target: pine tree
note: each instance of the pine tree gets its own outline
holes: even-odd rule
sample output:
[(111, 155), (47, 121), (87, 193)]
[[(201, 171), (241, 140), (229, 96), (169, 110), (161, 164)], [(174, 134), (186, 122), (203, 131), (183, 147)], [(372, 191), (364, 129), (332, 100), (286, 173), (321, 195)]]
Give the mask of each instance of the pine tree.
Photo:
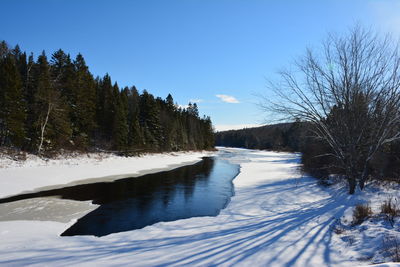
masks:
[(129, 129), (128, 140), (128, 145), (129, 147), (134, 149), (141, 148), (143, 145), (143, 137), (142, 130), (140, 126), (139, 119), (140, 109), (139, 111), (140, 98), (139, 94), (136, 88), (134, 86), (128, 90), (128, 125)]
[(165, 99), (151, 95), (146, 90), (140, 95), (135, 87), (125, 87), (121, 92), (116, 82), (113, 86), (110, 77), (107, 73), (102, 79), (98, 78), (94, 79), (88, 68), (82, 55), (78, 54), (72, 63), (70, 56), (60, 49), (53, 54), (49, 65), (44, 51), (38, 58), (36, 63), (32, 54), (27, 58), (26, 53), (21, 51), (18, 45), (10, 50), (4, 40), (0, 45), (0, 144), (35, 151), (40, 154), (45, 150), (56, 150), (60, 148), (87, 149), (94, 146), (106, 149), (116, 149), (120, 151), (143, 149), (154, 151), (164, 151), (210, 147), (213, 143), (212, 125), (209, 118), (199, 119), (197, 105), (190, 103), (188, 109), (177, 108), (170, 93)]
[(27, 77), (27, 73), (28, 69), (27, 58), (26, 53), (21, 51), (20, 47), (17, 45), (16, 45), (12, 52), (12, 53), (14, 57), (15, 63), (20, 75), (21, 81), (25, 92)]
[(140, 124), (143, 129), (145, 142), (148, 148), (152, 148), (156, 150), (159, 150), (162, 140), (162, 131), (160, 123), (159, 114), (159, 109), (155, 100), (154, 97), (145, 90), (140, 97)]
[(5, 58), (8, 54), (9, 53), (9, 49), (7, 44), (4, 40), (0, 42), (0, 57), (1, 59)]
[(161, 107), (160, 112), (160, 119), (161, 127), (163, 132), (163, 136), (162, 149), (165, 151), (178, 150), (179, 145), (178, 138), (178, 116), (175, 104), (172, 95), (169, 93), (165, 100), (165, 101), (157, 97), (157, 104)]
[(51, 66), (51, 78), (52, 84), (55, 89), (60, 92), (60, 94), (63, 99), (70, 107), (74, 105), (76, 101), (73, 93), (74, 87), (74, 83), (75, 75), (72, 63), (69, 55), (65, 54), (63, 50), (59, 49), (54, 53), (52, 55), (51, 62), (50, 60)]
[(114, 122), (113, 129), (113, 147), (119, 151), (127, 150), (128, 146), (128, 134), (129, 130), (128, 125), (128, 94), (127, 90), (123, 90), (120, 94), (118, 87), (114, 87), (114, 96), (116, 99), (116, 105)]
[(205, 149), (209, 149), (214, 147), (215, 139), (213, 128), (212, 124), (211, 119), (209, 116), (202, 118), (203, 128), (204, 143), (202, 148)]
[(76, 123), (77, 119), (76, 112), (76, 102), (77, 98), (74, 94), (75, 86), (74, 82), (75, 78), (75, 74), (71, 60), (69, 55), (65, 53), (59, 48), (52, 56), (50, 63), (51, 87), (56, 91), (59, 98), (57, 101), (58, 109), (62, 109), (62, 119), (66, 121), (62, 123), (67, 127), (74, 133)]
[(25, 140), (26, 134), (24, 127), (24, 122), (26, 118), (26, 104), (23, 97), (22, 82), (20, 76), (14, 57), (9, 53), (0, 63), (0, 144), (11, 144), (18, 147), (22, 146)]
[(176, 109), (173, 98), (171, 94), (168, 94), (166, 98), (166, 103), (167, 107), (170, 112), (174, 112)]
[(86, 147), (89, 143), (91, 137), (93, 137), (96, 126), (96, 85), (92, 75), (89, 71), (84, 59), (82, 55), (78, 54), (74, 62), (74, 68), (75, 78), (73, 94), (75, 99), (74, 112), (75, 117), (74, 138), (75, 142), (80, 144), (81, 146)]
[(111, 81), (111, 78), (107, 73), (99, 82), (97, 97), (97, 114), (98, 124), (100, 127), (101, 138), (106, 142), (109, 142), (112, 138), (112, 125), (114, 125), (115, 103), (113, 91), (114, 91)]
[(71, 131), (70, 124), (66, 110), (65, 104), (62, 101), (60, 92), (55, 89), (52, 83), (49, 63), (48, 62), (44, 50), (37, 62), (36, 93), (34, 97), (35, 101), (35, 105), (34, 109), (36, 116), (35, 124), (38, 138), (37, 143), (38, 153), (40, 154), (44, 147), (49, 148), (55, 148), (67, 145), (71, 135)]
[(27, 141), (24, 147), (30, 151), (37, 151), (37, 131), (35, 125), (37, 116), (35, 106), (35, 97), (37, 89), (36, 86), (37, 82), (36, 79), (38, 76), (38, 65), (34, 62), (34, 58), (32, 52), (28, 58), (27, 67), (26, 73), (23, 76), (25, 80), (24, 95), (27, 107), (27, 118), (25, 122), (25, 127), (27, 134)]

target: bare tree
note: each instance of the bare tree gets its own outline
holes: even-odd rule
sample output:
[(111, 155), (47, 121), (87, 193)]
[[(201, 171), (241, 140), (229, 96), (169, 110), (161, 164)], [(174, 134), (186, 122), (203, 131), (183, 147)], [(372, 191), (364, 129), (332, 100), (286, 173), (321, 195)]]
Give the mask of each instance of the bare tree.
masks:
[(321, 50), (315, 51), (308, 49), (303, 57), (296, 61), (293, 70), (286, 70), (279, 73), (281, 79), (277, 82), (269, 82), (270, 88), (276, 95), (275, 102), (265, 98), (261, 106), (282, 119), (298, 119), (309, 122), (313, 125), (313, 136), (327, 143), (333, 152), (328, 154), (333, 157), (336, 167), (342, 170), (349, 182), (349, 193), (354, 193), (358, 182), (362, 190), (368, 177), (368, 165), (381, 147), (400, 138), (399, 126), (400, 122), (400, 59), (398, 46), (393, 42), (390, 36), (382, 37), (377, 33), (356, 26), (347, 36), (329, 35), (323, 44)]
[(55, 105), (51, 102), (49, 102), (46, 114), (41, 114), (39, 119), (40, 123), (40, 136), (38, 148), (38, 155), (41, 155), (43, 144), (45, 136), (45, 131), (49, 120), (50, 114), (54, 106)]

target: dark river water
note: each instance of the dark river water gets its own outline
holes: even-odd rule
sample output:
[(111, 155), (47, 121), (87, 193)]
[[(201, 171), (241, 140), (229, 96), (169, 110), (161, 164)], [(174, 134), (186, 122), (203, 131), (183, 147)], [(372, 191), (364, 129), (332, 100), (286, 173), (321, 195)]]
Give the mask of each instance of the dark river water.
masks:
[(0, 200), (0, 204), (12, 201), (37, 197), (54, 196), (66, 199), (79, 200), (92, 200), (94, 204), (100, 205), (99, 207), (81, 218), (61, 235), (63, 236), (84, 235), (104, 236), (113, 233), (137, 229), (163, 221), (172, 221), (186, 218), (202, 216), (216, 216), (229, 202), (234, 192), (232, 181), (239, 172), (239, 166), (217, 158), (208, 157), (196, 164), (182, 167), (172, 170), (137, 177), (120, 179), (113, 182), (104, 182), (80, 185), (16, 196)]

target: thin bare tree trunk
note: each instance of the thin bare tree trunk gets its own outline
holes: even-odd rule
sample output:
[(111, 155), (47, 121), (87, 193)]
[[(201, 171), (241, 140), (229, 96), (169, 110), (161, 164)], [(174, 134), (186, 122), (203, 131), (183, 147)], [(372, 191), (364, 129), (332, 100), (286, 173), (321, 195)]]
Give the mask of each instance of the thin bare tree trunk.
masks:
[(47, 113), (45, 119), (43, 123), (41, 123), (41, 131), (40, 142), (38, 148), (38, 153), (40, 156), (42, 148), (44, 140), (44, 137), (45, 129), (47, 125), (50, 113), (52, 108), (52, 104), (50, 102), (48, 105)]

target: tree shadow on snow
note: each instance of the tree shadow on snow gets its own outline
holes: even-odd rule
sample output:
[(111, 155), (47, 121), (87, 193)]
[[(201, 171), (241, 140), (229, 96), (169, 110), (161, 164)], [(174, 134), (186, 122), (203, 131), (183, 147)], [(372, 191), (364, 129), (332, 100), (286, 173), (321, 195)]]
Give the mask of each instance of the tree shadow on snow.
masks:
[[(132, 265), (171, 266), (178, 265), (239, 265), (247, 260), (251, 261), (263, 266), (309, 266), (319, 262), (325, 266), (340, 264), (336, 259), (332, 259), (331, 241), (333, 233), (332, 228), (336, 218), (340, 218), (348, 207), (353, 205), (354, 199), (343, 191), (332, 193), (328, 189), (317, 186), (315, 180), (310, 178), (296, 179), (280, 180), (269, 184), (246, 189), (254, 193), (241, 195), (249, 195), (248, 199), (242, 197), (239, 201), (248, 202), (256, 194), (265, 195), (266, 206), (269, 201), (277, 206), (270, 204), (270, 210), (262, 210), (259, 215), (237, 214), (231, 214), (230, 219), (222, 221), (218, 217), (208, 220), (208, 225), (192, 229), (198, 233), (190, 234), (190, 227), (185, 227), (185, 233), (180, 236), (175, 236), (144, 240), (134, 240), (134, 235), (130, 236), (122, 235), (109, 240), (86, 238), (80, 237), (79, 241), (74, 242), (74, 237), (57, 247), (51, 248), (39, 248), (25, 252), (32, 255), (29, 260), (23, 259), (9, 261), (0, 259), (0, 264), (37, 264), (42, 262), (51, 263), (88, 263), (93, 260), (103, 259), (112, 261), (122, 257), (145, 259), (145, 262), (132, 262)], [(152, 264), (152, 252), (166, 250), (169, 255), (163, 256), (162, 265)], [(220, 223), (218, 230), (209, 230), (212, 225)], [(4, 253), (12, 253), (12, 251), (2, 251), (0, 255)]]

